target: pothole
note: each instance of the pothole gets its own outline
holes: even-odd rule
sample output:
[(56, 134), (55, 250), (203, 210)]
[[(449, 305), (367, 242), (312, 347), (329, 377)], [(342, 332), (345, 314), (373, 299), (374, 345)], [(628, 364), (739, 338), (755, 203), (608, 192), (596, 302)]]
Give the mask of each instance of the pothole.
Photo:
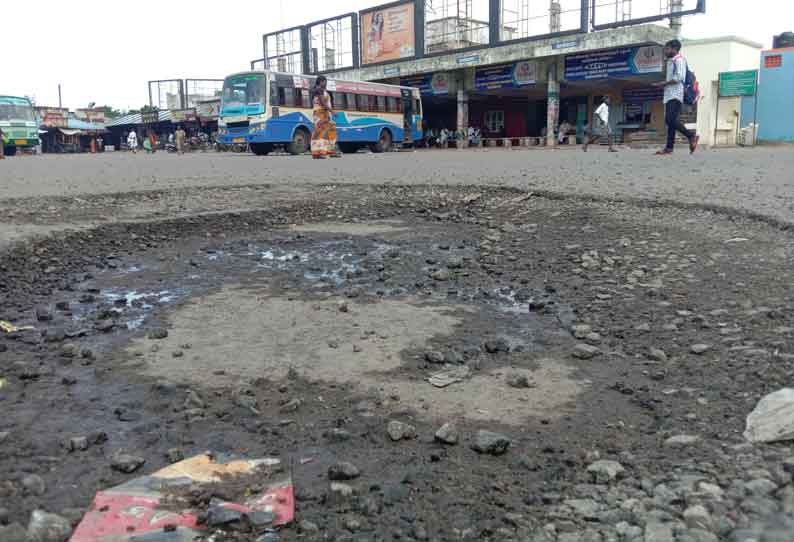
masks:
[(374, 235), (400, 233), (411, 230), (404, 222), (398, 221), (381, 221), (379, 222), (353, 223), (329, 222), (322, 222), (309, 224), (297, 225), (290, 227), (291, 231), (300, 232), (313, 233), (342, 234), (356, 236), (369, 236)]

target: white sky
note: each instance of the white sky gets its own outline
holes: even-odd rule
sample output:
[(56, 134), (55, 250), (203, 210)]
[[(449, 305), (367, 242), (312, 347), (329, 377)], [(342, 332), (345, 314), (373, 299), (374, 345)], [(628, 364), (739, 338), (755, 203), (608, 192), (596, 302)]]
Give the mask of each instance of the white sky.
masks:
[[(384, 3), (389, 0), (237, 0), (232, 2), (169, 0), (138, 0), (132, 3), (97, 0), (42, 0), (38, 2), (19, 0), (0, 0), (0, 94), (34, 95), (39, 105), (58, 106), (57, 84), (62, 84), (64, 105), (71, 108), (84, 107), (91, 101), (123, 109), (138, 108), (148, 102), (147, 80), (176, 78), (221, 78), (230, 73), (249, 68), (251, 60), (262, 57), (262, 34), (276, 30), (307, 23)], [(794, 28), (794, 3), (790, 0), (708, 0), (706, 15), (687, 18), (684, 23), (684, 37), (700, 38), (735, 34), (771, 46), (772, 36)]]

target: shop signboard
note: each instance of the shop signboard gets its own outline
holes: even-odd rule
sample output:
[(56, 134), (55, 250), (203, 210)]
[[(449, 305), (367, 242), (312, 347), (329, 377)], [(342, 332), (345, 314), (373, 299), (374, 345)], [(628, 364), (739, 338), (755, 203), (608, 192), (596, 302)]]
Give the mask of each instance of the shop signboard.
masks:
[(209, 122), (211, 121), (218, 120), (221, 102), (220, 100), (207, 101), (199, 102), (196, 107), (196, 113), (199, 119), (203, 122)]
[(40, 119), (40, 125), (51, 128), (66, 128), (68, 124), (68, 109), (64, 108), (46, 107), (37, 107), (36, 110), (37, 114)]
[(189, 122), (195, 121), (197, 118), (196, 110), (191, 108), (192, 109), (171, 110), (171, 119), (172, 123)]
[(475, 73), (475, 86), (476, 90), (481, 91), (493, 90), (507, 88), (519, 88), (534, 85), (537, 81), (537, 77), (538, 67), (536, 62), (532, 61), (522, 61), (520, 62), (488, 67), (477, 69)]
[(159, 122), (159, 111), (148, 111), (141, 114), (143, 124), (155, 124)]
[(570, 81), (595, 80), (613, 78), (622, 78), (643, 75), (662, 73), (664, 65), (662, 48), (658, 46), (635, 47), (614, 49), (597, 52), (570, 55), (565, 58), (565, 79)]
[(95, 124), (105, 124), (105, 110), (85, 109), (77, 109), (75, 112), (75, 117), (80, 120), (90, 123)]
[(650, 102), (662, 102), (665, 89), (656, 87), (644, 87), (642, 88), (627, 89), (623, 91), (623, 102), (626, 104), (640, 104)]
[(433, 96), (448, 95), (450, 91), (450, 80), (448, 72), (441, 72), (443, 73), (429, 74), (405, 78), (400, 79), (400, 85), (408, 87), (418, 88), (423, 96)]
[(719, 73), (719, 97), (725, 97), (754, 96), (756, 92), (758, 77), (758, 70), (743, 70), (745, 71), (725, 72)]
[(360, 13), (362, 48), (362, 64), (366, 65), (415, 57), (415, 6), (413, 1), (410, 1), (371, 9)]

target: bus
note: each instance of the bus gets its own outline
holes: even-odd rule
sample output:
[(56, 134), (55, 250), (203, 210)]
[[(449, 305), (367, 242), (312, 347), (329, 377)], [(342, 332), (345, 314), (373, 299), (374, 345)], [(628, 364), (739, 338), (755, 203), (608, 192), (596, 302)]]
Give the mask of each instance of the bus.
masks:
[[(247, 144), (253, 153), (260, 156), (268, 154), (277, 148), (283, 148), (292, 155), (300, 155), (310, 149), (311, 135), (314, 128), (311, 93), (316, 77), (261, 71), (232, 74), (225, 79), (219, 121), (219, 141), (226, 145)], [(368, 148), (377, 153), (388, 151), (392, 145), (419, 140), (422, 136), (422, 108), (421, 95), (419, 89), (377, 83), (334, 80), (329, 77), (327, 88), (333, 102), (339, 151), (351, 154), (363, 148)]]
[(33, 105), (27, 98), (0, 95), (0, 128), (3, 134), (1, 143), (4, 147), (6, 156), (14, 156), (18, 149), (39, 146), (38, 127), (36, 115)]

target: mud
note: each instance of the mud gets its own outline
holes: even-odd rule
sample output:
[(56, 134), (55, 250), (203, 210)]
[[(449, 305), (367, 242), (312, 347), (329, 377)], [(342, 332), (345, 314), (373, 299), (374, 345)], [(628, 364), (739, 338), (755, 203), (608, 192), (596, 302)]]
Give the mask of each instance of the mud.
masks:
[[(349, 537), (461, 540), (465, 531), (482, 540), (505, 540), (538, 530), (554, 519), (553, 505), (591, 480), (585, 469), (594, 456), (622, 461), (635, 479), (664, 476), (693, 453), (661, 445), (673, 434), (697, 434), (705, 444), (695, 452), (725, 479), (739, 476), (740, 466), (724, 449), (740, 444), (744, 418), (761, 396), (789, 383), (793, 363), (792, 234), (756, 222), (707, 212), (545, 199), (509, 190), (383, 187), (356, 199), (357, 189), (338, 189), (252, 211), (107, 225), (84, 231), (61, 233), (8, 248), (0, 264), (0, 318), (37, 331), (0, 335), (1, 431), (9, 434), (0, 444), (0, 507), (21, 524), (36, 507), (74, 517), (90, 503), (94, 492), (130, 478), (110, 469), (110, 457), (120, 449), (144, 456), (146, 473), (167, 464), (167, 451), (178, 447), (187, 455), (208, 450), (282, 458), (291, 468), (298, 495), (298, 518), (316, 523), (329, 539)], [(481, 456), (469, 447), (479, 429), (503, 432), (513, 440), (507, 455)], [(349, 483), (354, 495), (342, 498), (331, 490), (326, 471), (339, 460), (355, 463), (362, 475)], [(460, 446), (442, 446), (432, 435), (445, 422), (455, 422), (463, 436)], [(463, 366), (471, 375), (443, 389), (427, 382), (433, 374)], [(393, 442), (385, 429), (391, 419), (415, 425), (419, 438)], [(84, 452), (63, 445), (70, 437), (104, 433)], [(48, 489), (35, 495), (20, 483), (29, 472), (41, 475)], [(284, 541), (308, 537), (294, 525), (280, 532)], [(574, 355), (584, 342), (599, 349), (589, 360)], [(703, 356), (690, 351), (693, 343), (712, 346)], [(664, 359), (651, 355), (651, 347), (666, 351)], [(573, 326), (590, 326), (577, 339)]]

